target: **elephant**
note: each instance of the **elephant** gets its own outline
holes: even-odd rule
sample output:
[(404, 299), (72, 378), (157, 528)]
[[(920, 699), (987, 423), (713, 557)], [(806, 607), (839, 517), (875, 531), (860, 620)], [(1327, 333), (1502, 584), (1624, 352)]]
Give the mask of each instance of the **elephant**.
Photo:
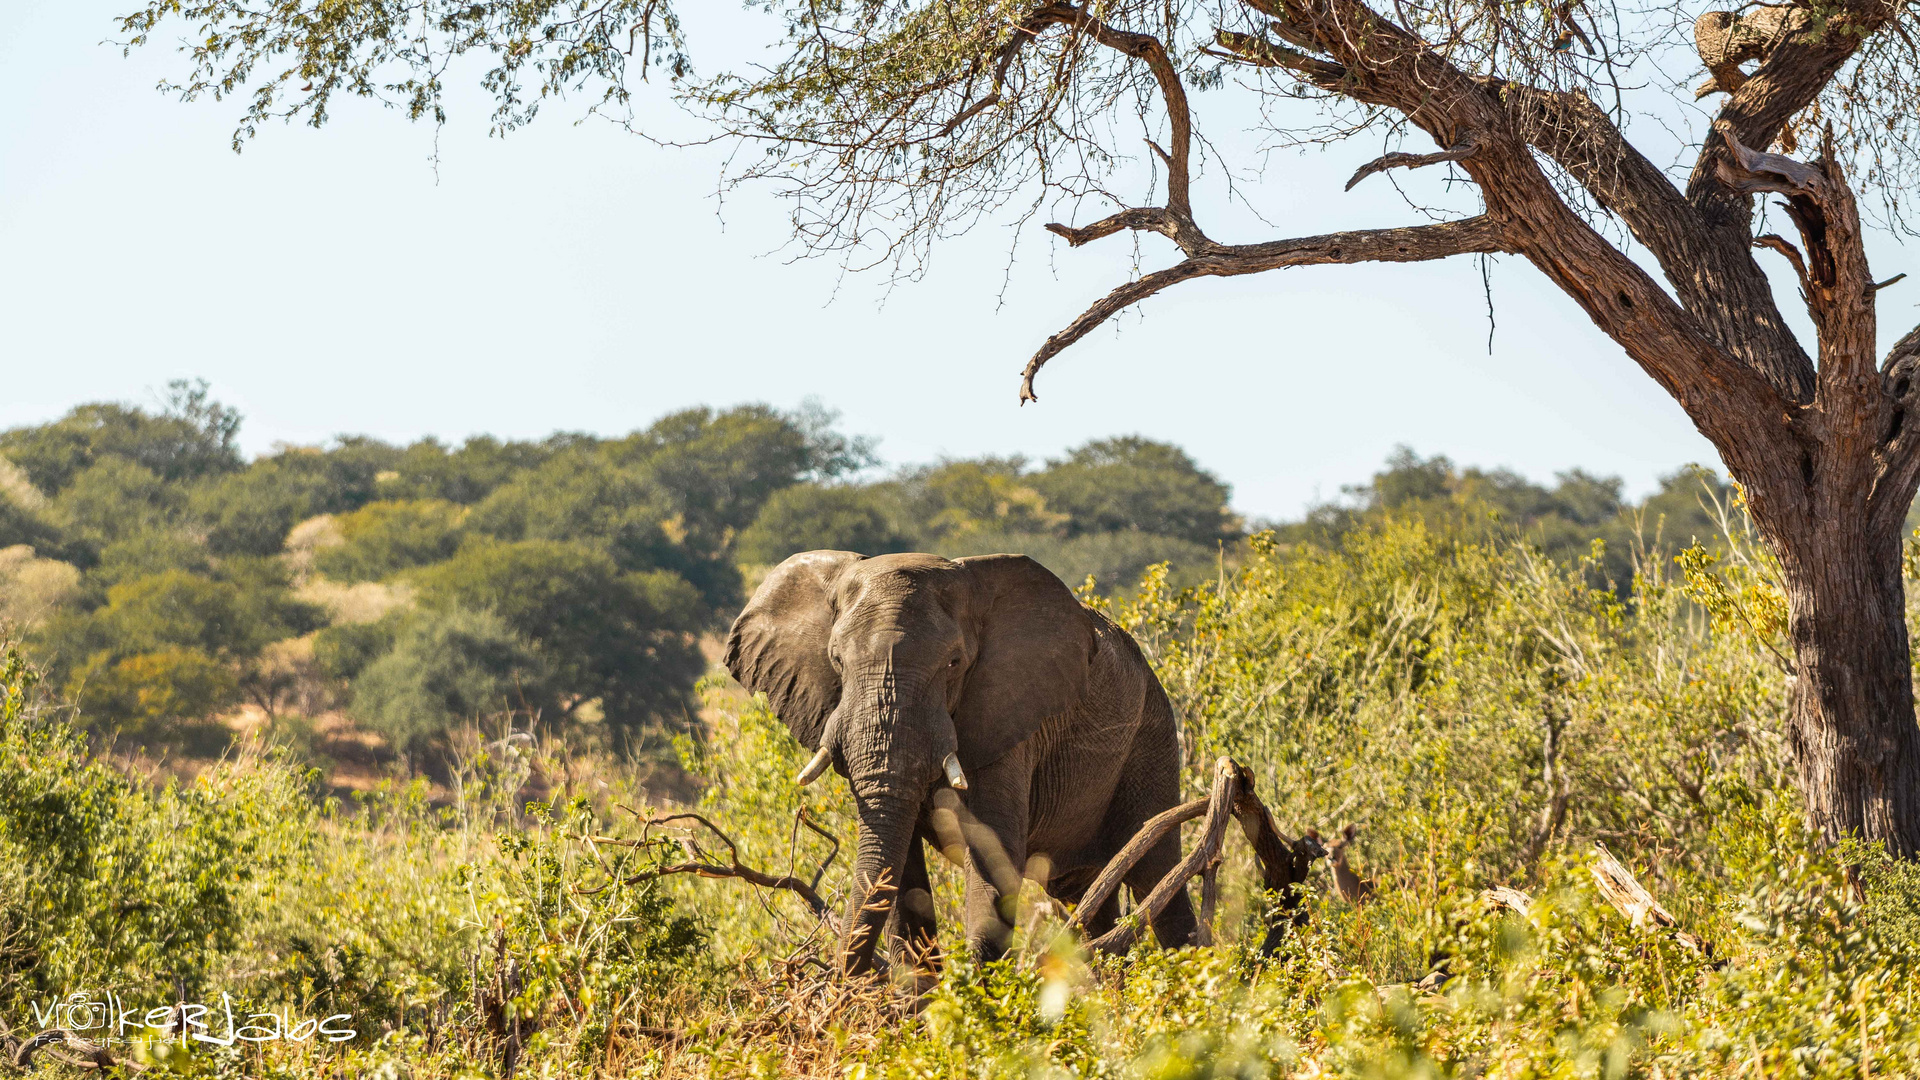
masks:
[[(850, 976), (874, 972), (879, 940), (915, 959), (921, 973), (939, 970), (926, 842), (965, 867), (964, 923), (968, 950), (983, 963), (1003, 955), (1010, 943), (1021, 876), (1034, 877), (1054, 899), (1076, 903), (1098, 873), (1149, 818), (1177, 804), (1181, 753), (1173, 708), (1137, 643), (1108, 617), (1080, 603), (1058, 577), (1027, 555), (997, 554), (954, 559), (919, 553), (874, 556), (826, 549), (793, 555), (769, 572), (730, 630), (724, 664), (745, 688), (765, 695), (773, 711), (814, 756), (797, 779), (806, 784), (831, 768), (851, 784), (858, 824), (854, 877), (840, 944), (840, 968)], [(1137, 900), (1180, 861), (1177, 833), (1163, 838), (1129, 872), (1124, 883)], [(1169, 947), (1193, 942), (1198, 924), (1182, 889), (1151, 923), (1157, 940)], [(1119, 919), (1118, 891), (1082, 924), (1097, 937)]]

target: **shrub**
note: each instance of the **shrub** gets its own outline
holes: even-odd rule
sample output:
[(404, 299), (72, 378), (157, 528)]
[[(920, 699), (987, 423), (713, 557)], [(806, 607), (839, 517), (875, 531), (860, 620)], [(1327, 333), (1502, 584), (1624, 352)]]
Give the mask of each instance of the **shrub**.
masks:
[(378, 580), (407, 569), (442, 561), (455, 553), (462, 535), (461, 524), (466, 512), (454, 504), (438, 500), (386, 501), (372, 503), (335, 519), (343, 543), (316, 552), (314, 568), (331, 577), (350, 582)]
[(775, 564), (798, 552), (823, 549), (856, 551), (870, 556), (913, 549), (910, 541), (891, 526), (883, 500), (873, 489), (852, 486), (803, 484), (783, 489), (771, 497), (751, 526), (739, 536), (735, 548), (741, 560), (749, 564)]
[(541, 657), (499, 617), (491, 613), (454, 607), (417, 613), (404, 623), (390, 651), (365, 665), (353, 682), (352, 714), (401, 751), (418, 751), (458, 724), (501, 712), (526, 715), (535, 703), (545, 701), (548, 673)]

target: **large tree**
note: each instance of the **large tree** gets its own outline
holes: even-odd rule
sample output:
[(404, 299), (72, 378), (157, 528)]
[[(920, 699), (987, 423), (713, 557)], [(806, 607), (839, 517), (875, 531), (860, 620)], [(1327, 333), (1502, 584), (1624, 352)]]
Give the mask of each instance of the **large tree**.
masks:
[[(439, 118), (447, 62), (462, 52), (489, 55), (498, 127), (523, 123), (552, 94), (593, 86), (623, 105), (630, 56), (672, 72), (693, 105), (769, 151), (751, 170), (785, 185), (800, 242), (821, 249), (917, 258), (933, 240), (1010, 203), (1109, 202), (1106, 217), (1047, 227), (1075, 247), (1123, 232), (1160, 234), (1178, 248), (1178, 262), (1121, 285), (1047, 341), (1025, 366), (1021, 398), (1047, 361), (1119, 311), (1182, 281), (1314, 264), (1434, 260), (1462, 254), (1513, 253), (1535, 266), (1677, 402), (1721, 454), (1785, 574), (1793, 668), (1791, 741), (1811, 819), (1829, 835), (1862, 834), (1908, 856), (1920, 851), (1920, 727), (1916, 729), (1900, 569), (1901, 525), (1920, 478), (1920, 329), (1876, 356), (1876, 293), (1852, 183), (1864, 181), (1895, 220), (1920, 142), (1920, 55), (1915, 0), (1796, 0), (1765, 6), (1663, 0), (1631, 7), (1573, 0), (764, 0), (786, 31), (777, 63), (695, 81), (667, 0), (150, 0), (124, 24), (136, 43), (176, 15), (191, 28), (185, 95), (248, 93), (243, 135), (271, 116), (324, 119), (333, 93), (387, 96), (417, 116)], [(1303, 138), (1422, 133), (1437, 149), (1381, 156), (1354, 176), (1447, 163), (1473, 182), (1479, 213), (1408, 226), (1228, 244), (1206, 231), (1195, 211), (1193, 87), (1260, 96), (1260, 115)], [(1678, 179), (1625, 137), (1629, 115), (1653, 113), (1652, 131), (1682, 123), (1686, 83), (1704, 67), (1708, 78), (1693, 94), (1712, 103)], [(1784, 316), (1755, 249), (1792, 265), (1815, 339), (1802, 343)], [(1799, 242), (1755, 228), (1761, 195), (1778, 195)], [(1625, 251), (1628, 236), (1658, 265), (1658, 275)], [(1154, 157), (1128, 164), (1143, 133)]]

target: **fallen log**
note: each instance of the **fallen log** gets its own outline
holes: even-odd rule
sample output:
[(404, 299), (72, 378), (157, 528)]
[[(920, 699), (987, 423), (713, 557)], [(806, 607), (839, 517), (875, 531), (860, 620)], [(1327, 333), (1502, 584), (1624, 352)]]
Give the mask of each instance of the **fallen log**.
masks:
[(1655, 927), (1664, 930), (1680, 945), (1708, 959), (1714, 955), (1711, 944), (1680, 928), (1677, 918), (1661, 904), (1603, 844), (1595, 841), (1595, 859), (1591, 866), (1591, 873), (1602, 896), (1626, 917), (1636, 929)]
[(1251, 772), (1224, 755), (1217, 761), (1209, 797), (1182, 804), (1149, 820), (1107, 865), (1083, 895), (1069, 926), (1084, 932), (1087, 920), (1106, 902), (1145, 853), (1182, 823), (1205, 816), (1198, 845), (1141, 899), (1137, 908), (1107, 933), (1088, 943), (1093, 951), (1114, 954), (1126, 952), (1179, 891), (1195, 876), (1204, 876), (1199, 944), (1212, 943), (1212, 919), (1218, 896), (1217, 872), (1229, 820), (1238, 820), (1262, 871), (1262, 887), (1279, 895), (1278, 907), (1268, 914), (1268, 928), (1261, 952), (1272, 955), (1288, 930), (1305, 919), (1296, 887), (1305, 881), (1313, 860), (1325, 856), (1325, 848), (1309, 836), (1290, 841), (1278, 829), (1269, 810), (1258, 798)]

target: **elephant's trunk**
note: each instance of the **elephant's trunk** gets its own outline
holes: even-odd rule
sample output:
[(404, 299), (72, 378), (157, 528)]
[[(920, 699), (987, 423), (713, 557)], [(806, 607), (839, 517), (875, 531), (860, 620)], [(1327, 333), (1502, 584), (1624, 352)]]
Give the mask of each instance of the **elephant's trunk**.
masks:
[(918, 817), (919, 800), (906, 793), (888, 791), (864, 797), (856, 791), (859, 807), (859, 831), (855, 875), (842, 944), (843, 968), (851, 976), (872, 971), (874, 953), (886, 931), (887, 922), (900, 896), (900, 885)]

